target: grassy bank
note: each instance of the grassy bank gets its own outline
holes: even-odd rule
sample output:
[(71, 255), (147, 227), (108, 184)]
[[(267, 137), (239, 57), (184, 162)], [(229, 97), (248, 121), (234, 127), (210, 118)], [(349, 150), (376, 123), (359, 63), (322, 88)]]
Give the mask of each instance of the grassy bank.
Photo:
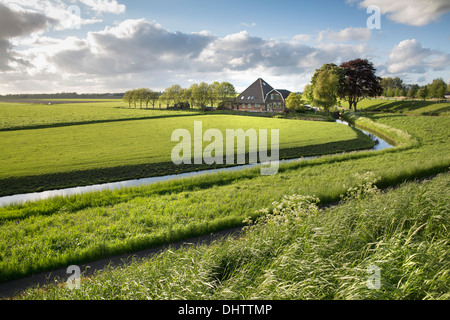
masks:
[[(267, 299), (334, 300), (376, 299), (383, 300), (448, 300), (450, 288), (448, 271), (450, 267), (448, 229), (450, 225), (450, 212), (448, 204), (448, 190), (450, 186), (450, 176), (446, 174), (440, 175), (431, 181), (407, 183), (394, 190), (388, 190), (382, 194), (374, 185), (374, 176), (368, 173), (359, 177), (359, 184), (347, 191), (340, 205), (322, 211), (317, 205), (319, 198), (303, 196), (289, 196), (263, 210), (264, 216), (246, 230), (242, 238), (217, 241), (212, 245), (174, 251), (168, 250), (150, 260), (136, 261), (125, 267), (108, 270), (93, 277), (82, 279), (80, 290), (69, 290), (65, 285), (29, 290), (19, 299), (76, 299), (101, 300), (106, 299), (157, 300), (174, 299), (203, 300), (213, 299), (230, 300), (263, 300)], [(378, 272), (378, 278), (374, 275), (374, 270)]]
[[(441, 103), (434, 101), (404, 100), (393, 100), (371, 99), (365, 99), (358, 104), (358, 110), (362, 110), (368, 112), (375, 112), (396, 113), (416, 115), (450, 115), (450, 102), (445, 102)], [(347, 109), (349, 109), (348, 102), (343, 101), (342, 106)]]
[(33, 273), (134, 251), (242, 225), (242, 221), (249, 216), (257, 219), (259, 209), (270, 206), (274, 201), (280, 201), (286, 195), (297, 194), (317, 196), (323, 204), (339, 201), (341, 196), (351, 187), (357, 186), (360, 181), (354, 174), (370, 171), (380, 178), (376, 185), (381, 188), (447, 171), (450, 165), (448, 120), (444, 117), (413, 117), (380, 115), (371, 118), (374, 124), (384, 124), (408, 133), (418, 143), (413, 146), (392, 149), (379, 152), (363, 152), (323, 157), (307, 161), (289, 163), (281, 166), (279, 174), (267, 177), (260, 176), (259, 169), (167, 182), (145, 187), (102, 192), (44, 201), (0, 209), (0, 281), (22, 277)]

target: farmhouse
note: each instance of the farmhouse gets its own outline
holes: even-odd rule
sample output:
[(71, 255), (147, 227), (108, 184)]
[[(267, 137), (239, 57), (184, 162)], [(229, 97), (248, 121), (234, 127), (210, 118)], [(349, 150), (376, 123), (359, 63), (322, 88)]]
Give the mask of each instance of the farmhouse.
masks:
[(285, 101), (291, 92), (287, 90), (275, 89), (262, 79), (260, 78), (250, 86), (242, 93), (238, 96), (232, 110), (238, 110), (252, 112), (272, 112), (281, 113), (285, 111), (286, 107)]

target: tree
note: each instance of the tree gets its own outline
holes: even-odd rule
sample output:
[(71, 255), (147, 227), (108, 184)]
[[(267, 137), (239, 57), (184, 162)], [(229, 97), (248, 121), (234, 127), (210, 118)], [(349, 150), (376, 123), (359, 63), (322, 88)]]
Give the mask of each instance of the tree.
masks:
[(342, 98), (349, 102), (350, 107), (357, 111), (357, 104), (365, 98), (378, 96), (382, 94), (383, 90), (380, 84), (381, 78), (376, 76), (376, 70), (371, 62), (365, 59), (357, 59), (341, 64), (341, 68), (344, 68), (345, 76), (344, 84), (339, 93), (341, 98)]
[(338, 93), (339, 93), (342, 88), (344, 79), (344, 70), (336, 65), (334, 64), (325, 64), (321, 68), (317, 70), (312, 79), (312, 92), (313, 100), (314, 104), (323, 108), (327, 112), (329, 112), (330, 108), (336, 104), (339, 97)]
[(198, 89), (198, 84), (194, 83), (188, 90), (185, 94), (187, 97), (188, 95), (188, 100), (191, 106), (191, 107), (195, 107), (197, 105), (198, 101), (196, 98), (196, 93)]
[(307, 84), (309, 85), (306, 85), (303, 92), (302, 97), (305, 101), (307, 103), (312, 104), (314, 99), (313, 96), (313, 89), (312, 84)]
[(147, 89), (142, 88), (141, 89), (137, 89), (133, 91), (133, 99), (135, 104), (135, 108), (137, 101), (140, 105), (140, 108), (142, 108), (142, 106), (145, 100), (145, 90)]
[(390, 77), (386, 77), (388, 78), (382, 78), (380, 82), (380, 86), (382, 87), (383, 91), (383, 95), (386, 97), (391, 97), (392, 95), (392, 91), (394, 88), (394, 82), (392, 78)]
[(235, 88), (231, 83), (227, 82), (223, 82), (216, 86), (215, 89), (215, 94), (219, 102), (219, 106), (220, 104), (224, 105), (228, 105), (232, 104), (236, 97), (236, 92)]
[(417, 94), (420, 88), (420, 86), (416, 84), (412, 84), (414, 85), (408, 85), (408, 88), (407, 97), (413, 99), (417, 97)]
[(387, 88), (385, 92), (384, 91), (384, 96), (387, 97), (393, 97), (394, 95), (394, 90), (391, 88)]
[(286, 107), (291, 111), (301, 111), (305, 110), (304, 105), (304, 100), (302, 100), (302, 95), (299, 93), (291, 93), (286, 100)]
[(395, 77), (393, 80), (393, 89), (397, 89), (402, 90), (404, 87), (404, 83), (402, 79), (398, 77)]
[(148, 94), (147, 100), (151, 103), (153, 109), (154, 109), (157, 101), (158, 101), (159, 97), (159, 93), (152, 90), (150, 90), (146, 93)]
[(195, 87), (194, 88), (193, 93), (192, 93), (196, 102), (203, 108), (206, 107), (206, 106), (209, 101), (209, 86), (207, 83), (203, 82)]
[(182, 89), (180, 85), (176, 84), (168, 88), (167, 88), (165, 92), (167, 96), (167, 101), (170, 105), (170, 102), (172, 102), (174, 106), (180, 103), (182, 98)]
[(131, 108), (131, 104), (133, 101), (133, 90), (130, 90), (126, 92), (123, 98), (123, 102), (124, 100), (127, 104), (128, 102), (129, 108)]
[(169, 107), (170, 101), (170, 100), (166, 91), (165, 92), (164, 91), (160, 97), (159, 96), (160, 106), (162, 105), (160, 104), (166, 105), (164, 106)]
[(423, 99), (423, 101), (424, 99), (425, 101), (429, 94), (428, 86), (424, 86), (419, 89), (417, 94), (419, 98)]
[(220, 83), (216, 81), (214, 83), (209, 85), (208, 88), (208, 98), (211, 107), (215, 107), (214, 106), (218, 100), (217, 91), (217, 89), (220, 85)]
[(445, 94), (447, 89), (447, 85), (443, 79), (441, 78), (436, 78), (438, 79), (434, 79), (432, 83), (429, 86), (429, 97), (432, 98), (436, 98), (441, 99), (445, 98)]

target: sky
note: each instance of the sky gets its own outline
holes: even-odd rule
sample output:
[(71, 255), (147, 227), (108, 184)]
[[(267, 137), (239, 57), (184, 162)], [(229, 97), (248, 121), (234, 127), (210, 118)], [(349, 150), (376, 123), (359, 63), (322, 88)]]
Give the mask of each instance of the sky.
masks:
[(124, 92), (131, 89), (144, 87), (160, 91), (176, 83), (186, 88), (194, 83), (231, 82), (241, 92), (258, 78), (263, 78), (274, 87), (301, 92), (316, 70), (326, 63), (338, 64), (358, 58), (368, 59), (374, 64), (380, 77), (400, 77), (407, 83), (424, 85), (439, 77), (450, 83), (450, 0), (315, 0), (311, 1), (289, 0), (270, 1), (266, 0), (146, 0), (0, 0), (0, 94), (73, 92), (84, 93)]

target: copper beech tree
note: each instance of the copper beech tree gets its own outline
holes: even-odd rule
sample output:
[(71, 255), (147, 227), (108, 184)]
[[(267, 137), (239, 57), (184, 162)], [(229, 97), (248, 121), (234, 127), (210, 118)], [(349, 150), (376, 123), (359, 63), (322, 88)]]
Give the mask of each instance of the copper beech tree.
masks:
[(357, 111), (357, 104), (362, 100), (366, 98), (378, 96), (382, 94), (383, 90), (380, 84), (381, 78), (375, 75), (376, 70), (371, 62), (365, 59), (356, 59), (342, 64), (339, 66), (345, 70), (345, 77), (344, 84), (340, 89), (338, 93), (341, 99), (344, 99), (349, 102), (350, 109)]

